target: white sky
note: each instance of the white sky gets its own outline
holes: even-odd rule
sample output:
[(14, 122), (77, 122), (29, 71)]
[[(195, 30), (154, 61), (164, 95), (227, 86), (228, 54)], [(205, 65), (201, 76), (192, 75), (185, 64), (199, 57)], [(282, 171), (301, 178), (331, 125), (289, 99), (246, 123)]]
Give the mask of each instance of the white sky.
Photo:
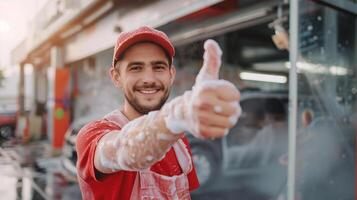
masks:
[[(10, 66), (10, 56), (11, 50), (15, 48), (20, 42), (24, 40), (29, 27), (29, 23), (30, 21), (36, 13), (48, 0), (0, 0), (0, 69), (3, 69), (5, 74), (5, 80), (3, 80), (3, 85), (0, 89), (0, 98), (8, 98), (13, 99), (12, 103), (0, 101), (0, 110), (11, 110), (16, 109), (16, 100), (18, 93), (18, 85), (19, 79), (18, 66)], [(33, 81), (31, 73), (32, 68), (26, 66), (25, 69), (26, 74), (25, 83), (25, 96), (31, 98), (33, 91)]]
[(44, 4), (48, 0), (0, 0), (0, 68), (6, 68), (10, 67), (10, 54), (11, 50), (25, 38), (28, 29), (29, 23), (35, 14)]

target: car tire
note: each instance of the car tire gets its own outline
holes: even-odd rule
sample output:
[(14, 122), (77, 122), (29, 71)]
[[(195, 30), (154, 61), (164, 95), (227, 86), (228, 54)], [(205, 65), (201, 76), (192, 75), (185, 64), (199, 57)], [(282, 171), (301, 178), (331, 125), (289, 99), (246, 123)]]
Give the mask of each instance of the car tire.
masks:
[(198, 146), (194, 146), (191, 148), (192, 152), (193, 161), (199, 181), (202, 189), (206, 188), (211, 185), (213, 181), (218, 173), (219, 168), (218, 165), (218, 161), (214, 158), (214, 154), (213, 153), (209, 148), (205, 147)]
[(1, 127), (0, 128), (0, 134), (1, 138), (8, 140), (9, 139), (14, 136), (14, 128), (10, 126), (6, 125)]

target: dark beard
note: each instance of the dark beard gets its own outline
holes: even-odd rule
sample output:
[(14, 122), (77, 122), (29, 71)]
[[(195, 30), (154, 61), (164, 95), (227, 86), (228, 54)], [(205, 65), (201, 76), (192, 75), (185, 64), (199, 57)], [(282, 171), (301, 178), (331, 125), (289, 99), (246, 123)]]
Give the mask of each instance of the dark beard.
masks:
[(127, 101), (139, 114), (143, 115), (147, 114), (152, 111), (158, 110), (162, 109), (161, 108), (164, 104), (168, 98), (170, 92), (168, 89), (165, 94), (165, 95), (156, 106), (151, 107), (147, 107), (140, 105), (140, 104), (136, 98), (134, 98), (130, 99), (127, 95), (127, 94), (124, 93), (125, 97)]

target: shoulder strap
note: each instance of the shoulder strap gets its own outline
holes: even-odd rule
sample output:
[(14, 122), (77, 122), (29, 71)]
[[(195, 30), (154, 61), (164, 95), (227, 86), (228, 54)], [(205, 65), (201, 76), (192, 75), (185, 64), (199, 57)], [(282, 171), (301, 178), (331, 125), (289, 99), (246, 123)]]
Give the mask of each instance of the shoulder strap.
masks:
[(179, 139), (173, 146), (175, 153), (181, 168), (182, 169), (184, 174), (186, 175), (191, 172), (192, 168), (193, 168), (192, 163), (191, 157), (189, 153), (186, 145), (183, 141), (182, 139)]
[(129, 121), (123, 113), (118, 109), (116, 110), (115, 110), (108, 114), (104, 116), (104, 119), (114, 123), (120, 127), (122, 127), (129, 122)]

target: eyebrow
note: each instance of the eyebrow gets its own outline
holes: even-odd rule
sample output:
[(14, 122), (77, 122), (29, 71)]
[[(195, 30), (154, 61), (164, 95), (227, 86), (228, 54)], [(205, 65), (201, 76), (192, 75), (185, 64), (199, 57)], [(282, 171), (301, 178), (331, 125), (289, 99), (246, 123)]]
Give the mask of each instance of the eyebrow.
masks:
[(164, 65), (169, 66), (169, 64), (168, 63), (164, 61), (158, 60), (159, 61), (154, 61), (150, 62), (152, 66), (153, 65), (164, 64)]
[(131, 62), (126, 66), (129, 67), (135, 65), (144, 65), (144, 62)]
[[(153, 65), (157, 65), (161, 64), (167, 66), (168, 66), (170, 65), (166, 62), (161, 60), (157, 60), (155, 61), (151, 61), (150, 64)], [(130, 67), (134, 65), (145, 65), (145, 63), (143, 62), (137, 61), (133, 61), (135, 62), (131, 62), (126, 66), (129, 67)]]

